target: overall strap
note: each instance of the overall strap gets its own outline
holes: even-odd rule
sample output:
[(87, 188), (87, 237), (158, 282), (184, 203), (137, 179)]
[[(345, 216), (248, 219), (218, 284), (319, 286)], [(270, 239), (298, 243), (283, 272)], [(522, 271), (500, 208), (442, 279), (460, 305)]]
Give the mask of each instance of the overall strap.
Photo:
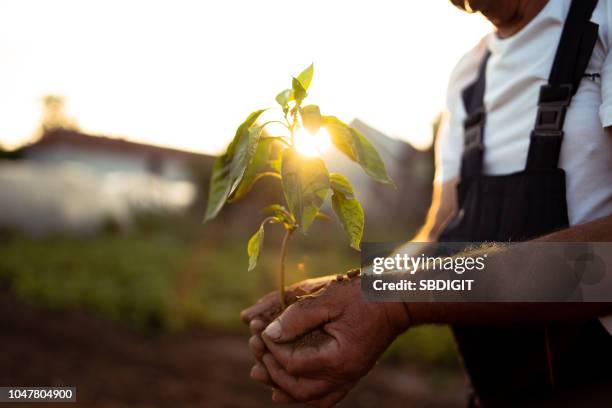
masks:
[(463, 123), (464, 131), (464, 149), (462, 157), (461, 170), (461, 180), (464, 181), (479, 176), (482, 172), (484, 149), (483, 141), (486, 116), (484, 104), (484, 97), (486, 81), (486, 67), (491, 53), (487, 50), (481, 62), (476, 80), (462, 91), (462, 98), (466, 113), (466, 118)]
[(593, 49), (597, 39), (598, 25), (589, 21), (598, 0), (573, 0), (567, 16), (549, 77), (548, 83), (540, 88), (537, 114), (534, 128), (532, 131), (526, 166), (527, 170), (557, 169), (558, 165), (561, 145), (563, 137), (563, 128), (567, 109), (580, 84), (581, 80), (588, 65)]

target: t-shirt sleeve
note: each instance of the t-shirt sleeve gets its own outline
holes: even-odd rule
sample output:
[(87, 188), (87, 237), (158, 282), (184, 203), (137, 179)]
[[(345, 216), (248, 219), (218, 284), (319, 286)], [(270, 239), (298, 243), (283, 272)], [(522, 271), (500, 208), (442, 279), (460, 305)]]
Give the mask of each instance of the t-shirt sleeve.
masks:
[(462, 57), (451, 73), (447, 89), (446, 102), (440, 125), (436, 136), (435, 153), (435, 161), (436, 167), (434, 183), (442, 183), (459, 176), (463, 146), (463, 121), (466, 115), (461, 96), (462, 89), (475, 79), (481, 59), (486, 50), (487, 35), (480, 40), (478, 44)]
[(601, 81), (602, 103), (599, 110), (600, 119), (603, 127), (607, 127), (612, 126), (612, 53), (608, 52), (603, 64), (601, 76)]
[(447, 106), (442, 115), (441, 121), (436, 138), (435, 153), (435, 164), (436, 168), (434, 182), (437, 183), (443, 183), (459, 176), (461, 157), (463, 149), (462, 126), (461, 122), (458, 118), (459, 115)]
[(612, 39), (612, 32), (610, 27), (612, 27), (612, 11), (608, 7), (606, 17), (608, 24), (608, 28), (607, 35), (604, 36), (604, 48), (606, 51), (606, 57), (605, 57), (601, 72), (601, 88), (602, 102), (599, 109), (599, 114), (602, 125), (604, 128), (612, 126), (612, 53), (609, 52)]
[(475, 78), (479, 57), (483, 52), (480, 44), (462, 58), (452, 72), (448, 83), (445, 107), (436, 138), (435, 152), (436, 167), (434, 183), (442, 183), (451, 180), (459, 175), (461, 159), (463, 148), (463, 121), (466, 115), (461, 96), (462, 89)]

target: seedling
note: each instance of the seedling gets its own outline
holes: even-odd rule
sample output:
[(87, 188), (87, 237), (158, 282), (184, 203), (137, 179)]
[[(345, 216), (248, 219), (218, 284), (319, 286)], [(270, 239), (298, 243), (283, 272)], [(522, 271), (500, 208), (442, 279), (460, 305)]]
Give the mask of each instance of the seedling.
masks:
[[(288, 243), (295, 231), (300, 230), (305, 234), (316, 218), (327, 218), (319, 211), (331, 192), (332, 207), (348, 236), (351, 247), (359, 251), (364, 225), (364, 213), (348, 179), (340, 173), (329, 173), (323, 159), (317, 156), (316, 142), (325, 131), (331, 143), (341, 152), (362, 167), (366, 174), (381, 183), (393, 184), (377, 151), (361, 133), (333, 116), (322, 115), (318, 105), (303, 105), (313, 77), (314, 69), (312, 64), (292, 80), (292, 87), (277, 94), (278, 119), (258, 123), (258, 119), (266, 109), (258, 110), (250, 114), (238, 128), (225, 153), (216, 159), (211, 176), (205, 221), (214, 219), (225, 203), (240, 200), (250, 191), (257, 180), (263, 177), (275, 177), (280, 180), (286, 205), (274, 204), (262, 209), (266, 216), (255, 233), (248, 241), (249, 271), (255, 269), (264, 238), (264, 225), (269, 224), (278, 224), (283, 226), (285, 233), (281, 244), (279, 260), (279, 281), (280, 303), (285, 309), (285, 267)], [(273, 126), (283, 129), (281, 135), (271, 135), (268, 129)]]

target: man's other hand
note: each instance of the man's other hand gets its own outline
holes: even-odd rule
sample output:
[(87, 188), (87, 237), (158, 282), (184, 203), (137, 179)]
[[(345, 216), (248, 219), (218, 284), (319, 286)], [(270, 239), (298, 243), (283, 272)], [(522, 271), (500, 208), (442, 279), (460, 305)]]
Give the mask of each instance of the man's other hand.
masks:
[(282, 314), (266, 327), (261, 336), (266, 346), (261, 356), (262, 365), (254, 367), (255, 375), (261, 375), (270, 384), (274, 384), (273, 400), (280, 402), (303, 402), (322, 407), (332, 406), (342, 399), (363, 375), (368, 372), (382, 353), (399, 333), (407, 329), (411, 322), (403, 303), (366, 303), (362, 298), (359, 278), (346, 279), (329, 281), (317, 291), (301, 298), (287, 308)]
[[(249, 347), (257, 362), (253, 367), (250, 374), (253, 379), (267, 385), (274, 386), (270, 379), (265, 367), (261, 362), (263, 355), (267, 350), (265, 345), (261, 337), (261, 332), (282, 310), (278, 291), (274, 291), (261, 298), (257, 303), (241, 312), (241, 320), (248, 325), (251, 333), (249, 340)], [(326, 284), (335, 278), (333, 275), (319, 278), (305, 280), (297, 283), (291, 286), (286, 289), (286, 304), (294, 303), (301, 296), (313, 293), (325, 286)]]

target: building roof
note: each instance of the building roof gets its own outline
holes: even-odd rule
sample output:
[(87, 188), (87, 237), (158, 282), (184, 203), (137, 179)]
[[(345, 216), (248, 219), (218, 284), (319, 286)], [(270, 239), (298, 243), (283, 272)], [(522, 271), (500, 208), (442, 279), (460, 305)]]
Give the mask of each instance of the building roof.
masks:
[(60, 145), (68, 145), (93, 150), (109, 152), (117, 152), (141, 155), (153, 155), (186, 159), (193, 159), (212, 158), (209, 155), (164, 147), (153, 145), (134, 142), (123, 139), (89, 135), (77, 131), (65, 129), (55, 129), (46, 132), (39, 140), (22, 148), (21, 151), (26, 154), (30, 150), (37, 150)]

